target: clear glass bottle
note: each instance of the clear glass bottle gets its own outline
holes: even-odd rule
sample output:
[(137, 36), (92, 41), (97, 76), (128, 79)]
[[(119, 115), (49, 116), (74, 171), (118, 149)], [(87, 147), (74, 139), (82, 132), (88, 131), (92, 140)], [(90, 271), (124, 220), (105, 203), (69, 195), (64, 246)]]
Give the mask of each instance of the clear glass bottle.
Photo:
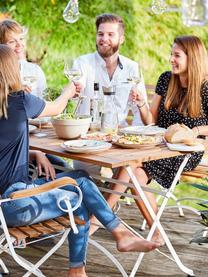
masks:
[(101, 127), (102, 131), (109, 134), (116, 134), (118, 130), (118, 115), (117, 108), (115, 102), (115, 87), (113, 86), (114, 87), (104, 88), (103, 86), (104, 102), (104, 111), (102, 116)]
[(93, 131), (100, 131), (101, 129), (101, 119), (103, 111), (103, 98), (100, 92), (99, 85), (100, 84), (95, 82), (94, 85), (94, 93), (92, 99), (91, 97), (90, 113), (92, 117), (92, 120), (90, 128)]

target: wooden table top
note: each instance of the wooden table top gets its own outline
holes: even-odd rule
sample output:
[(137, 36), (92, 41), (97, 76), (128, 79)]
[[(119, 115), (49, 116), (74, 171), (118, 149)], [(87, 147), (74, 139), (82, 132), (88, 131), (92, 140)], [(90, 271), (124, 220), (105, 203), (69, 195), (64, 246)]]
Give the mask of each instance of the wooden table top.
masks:
[[(126, 149), (115, 146), (108, 150), (97, 152), (90, 154), (85, 154), (71, 153), (66, 151), (60, 146), (64, 141), (63, 139), (59, 139), (55, 133), (54, 129), (50, 128), (51, 129), (43, 129), (42, 132), (46, 133), (47, 136), (39, 138), (32, 134), (29, 141), (30, 149), (35, 150), (39, 150), (51, 154), (67, 158), (81, 161), (106, 167), (113, 168), (139, 163), (140, 165), (144, 162), (164, 158), (173, 157), (179, 155), (183, 155), (184, 153), (176, 151), (170, 151), (166, 145), (155, 146), (150, 148), (142, 149)], [(208, 142), (207, 145), (208, 150)]]

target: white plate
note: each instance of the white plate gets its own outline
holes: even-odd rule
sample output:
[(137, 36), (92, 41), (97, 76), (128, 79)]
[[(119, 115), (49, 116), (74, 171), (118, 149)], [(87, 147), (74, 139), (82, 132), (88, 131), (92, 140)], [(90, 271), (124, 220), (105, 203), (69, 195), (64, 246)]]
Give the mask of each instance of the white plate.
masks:
[(102, 151), (111, 148), (112, 144), (109, 143), (104, 141), (90, 140), (69, 140), (71, 141), (66, 141), (60, 146), (63, 148), (67, 151), (69, 152), (78, 153), (88, 153)]
[(163, 135), (167, 129), (156, 126), (130, 126), (125, 128), (120, 129), (120, 132), (124, 134), (128, 134), (143, 135)]
[(43, 118), (39, 118), (31, 119), (29, 120), (29, 124), (35, 125), (35, 126), (39, 127), (40, 124), (43, 126), (48, 124), (50, 121), (50, 117), (41, 117)]
[(194, 146), (188, 146), (184, 144), (174, 144), (168, 143), (166, 142), (167, 145), (170, 150), (185, 152), (191, 152), (204, 151), (205, 149), (204, 145), (203, 144), (199, 144)]
[(33, 133), (37, 128), (37, 127), (33, 125), (29, 125), (29, 133)]

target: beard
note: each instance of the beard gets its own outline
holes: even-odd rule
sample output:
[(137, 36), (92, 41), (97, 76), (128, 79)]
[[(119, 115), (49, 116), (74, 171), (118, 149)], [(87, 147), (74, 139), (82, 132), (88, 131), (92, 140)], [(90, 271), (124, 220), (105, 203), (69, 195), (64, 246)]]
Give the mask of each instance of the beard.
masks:
[(105, 49), (103, 50), (102, 48), (102, 51), (96, 43), (96, 48), (101, 57), (106, 58), (110, 57), (115, 53), (118, 51), (119, 47), (119, 42), (118, 44), (111, 46), (109, 47), (111, 48)]

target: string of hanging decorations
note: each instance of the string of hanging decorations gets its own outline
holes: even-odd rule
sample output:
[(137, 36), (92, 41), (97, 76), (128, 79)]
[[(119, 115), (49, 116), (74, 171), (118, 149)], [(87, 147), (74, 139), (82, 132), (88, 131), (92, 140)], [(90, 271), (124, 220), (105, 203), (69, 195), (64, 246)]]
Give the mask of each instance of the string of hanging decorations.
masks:
[(167, 5), (166, 0), (153, 0), (152, 2), (151, 9), (154, 14), (161, 14), (165, 12), (172, 12), (174, 11), (181, 12), (183, 24), (190, 27), (191, 26), (203, 26), (208, 23), (208, 0), (181, 0), (181, 6), (180, 8), (172, 7)]
[[(181, 7), (178, 7), (180, 8), (168, 6), (168, 5), (165, 0), (152, 0), (151, 9), (154, 14), (161, 14), (165, 12), (171, 12), (175, 11), (180, 13), (181, 11), (183, 24), (187, 26), (203, 26), (208, 23), (208, 0), (181, 0)], [(80, 16), (79, 9), (79, 4), (78, 0), (70, 0), (65, 8), (63, 12), (63, 19), (69, 23), (74, 23), (78, 20)]]

